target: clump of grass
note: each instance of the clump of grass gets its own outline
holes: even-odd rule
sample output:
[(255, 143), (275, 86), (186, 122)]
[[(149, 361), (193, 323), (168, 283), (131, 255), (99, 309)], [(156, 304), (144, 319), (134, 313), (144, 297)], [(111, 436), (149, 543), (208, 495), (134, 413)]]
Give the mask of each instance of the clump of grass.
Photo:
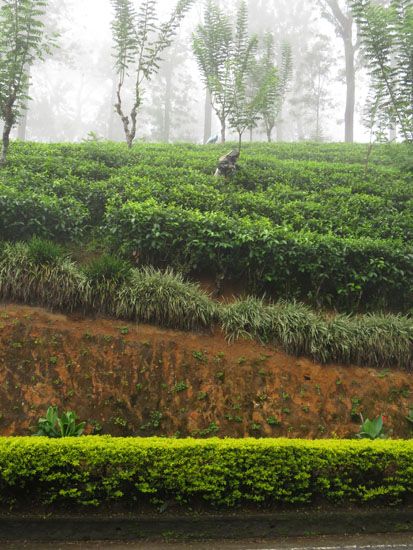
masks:
[(307, 355), (314, 356), (319, 345), (320, 341), (327, 330), (326, 323), (323, 318), (315, 313), (308, 306), (294, 302), (287, 302), (281, 301), (276, 304), (268, 306), (267, 310), (271, 318), (270, 329), (269, 335), (272, 342), (281, 347), (288, 353), (296, 355)]
[(115, 256), (105, 254), (100, 257), (90, 262), (84, 269), (90, 285), (90, 290), (88, 307), (97, 312), (104, 313), (110, 315), (115, 315), (117, 307), (117, 296), (121, 286), (128, 280), (131, 271), (131, 267), (129, 263)]
[(228, 339), (232, 340), (243, 337), (247, 337), (273, 344), (290, 354), (308, 356), (317, 361), (324, 363), (331, 362), (347, 364), (366, 365), (377, 367), (397, 367), (411, 370), (413, 365), (413, 321), (410, 317), (393, 315), (366, 315), (355, 317), (340, 314), (328, 320), (321, 314), (315, 312), (305, 305), (293, 302), (289, 303), (281, 301), (276, 304), (266, 305), (263, 300), (250, 298), (221, 307), (220, 314), (221, 325)]
[(72, 311), (81, 305), (88, 293), (89, 286), (86, 277), (70, 259), (57, 253), (57, 249), (31, 241), (32, 248), (26, 243), (6, 244), (0, 260), (0, 299), (42, 306), (61, 311)]
[(64, 249), (62, 246), (51, 241), (37, 237), (33, 237), (27, 244), (27, 254), (30, 261), (37, 265), (53, 265), (66, 256)]
[(247, 338), (256, 339), (265, 342), (269, 341), (271, 334), (271, 316), (268, 308), (265, 304), (263, 299), (249, 297), (245, 299), (237, 301), (231, 304), (222, 306), (219, 312), (221, 326), (227, 337), (231, 341), (241, 338)]
[(352, 350), (351, 361), (356, 364), (371, 364), (375, 366), (390, 367), (397, 367), (411, 370), (413, 366), (413, 319), (399, 315), (389, 315), (369, 314), (364, 316), (355, 318), (353, 322), (356, 327), (358, 336), (356, 341), (354, 341)]
[(140, 270), (132, 268), (130, 277), (120, 290), (117, 297), (117, 316), (136, 321), (157, 324), (164, 327), (188, 330), (213, 327), (216, 315), (216, 306), (209, 296), (200, 289), (198, 285), (185, 281), (182, 276), (170, 270), (160, 271), (153, 268), (145, 268)]

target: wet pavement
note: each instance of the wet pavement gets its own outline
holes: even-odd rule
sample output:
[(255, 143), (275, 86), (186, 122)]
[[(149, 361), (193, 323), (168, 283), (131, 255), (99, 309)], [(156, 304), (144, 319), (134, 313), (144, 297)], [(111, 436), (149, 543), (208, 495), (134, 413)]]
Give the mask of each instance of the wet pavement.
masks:
[(9, 543), (0, 541), (0, 550), (409, 550), (413, 550), (413, 534), (391, 534), (391, 535), (315, 537), (295, 538), (282, 538), (272, 541), (261, 542), (257, 541), (234, 542), (224, 541), (182, 543), (164, 542), (142, 542), (130, 543), (112, 542), (46, 543), (38, 543), (19, 541)]

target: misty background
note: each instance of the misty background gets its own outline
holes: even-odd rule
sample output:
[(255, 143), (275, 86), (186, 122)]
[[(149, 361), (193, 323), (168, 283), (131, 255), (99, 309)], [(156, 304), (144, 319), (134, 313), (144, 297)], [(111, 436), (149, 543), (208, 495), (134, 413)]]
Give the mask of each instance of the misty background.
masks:
[[(26, 115), (14, 133), (14, 137), (37, 141), (82, 141), (91, 132), (104, 139), (124, 141), (124, 134), (118, 115), (114, 112), (116, 77), (113, 65), (111, 23), (113, 15), (110, 0), (49, 0), (47, 23), (49, 28), (59, 33), (59, 48), (44, 62), (39, 62), (32, 68), (29, 107)], [(290, 141), (317, 139), (321, 141), (343, 141), (346, 92), (345, 79), (345, 62), (343, 40), (336, 34), (334, 25), (323, 17), (318, 0), (249, 0), (250, 31), (261, 34), (267, 31), (273, 32), (277, 46), (286, 40), (292, 46), (294, 74), (276, 133), (277, 140)], [(192, 34), (197, 24), (202, 21), (203, 1), (199, 0), (186, 18), (173, 44), (164, 54), (160, 71), (146, 86), (143, 106), (139, 113), (137, 138), (141, 140), (170, 142), (183, 141), (203, 143), (204, 133), (206, 93), (191, 47)], [(370, 138), (363, 124), (363, 115), (368, 89), (368, 81), (362, 65), (358, 62), (356, 96), (355, 141), (366, 141)], [(165, 19), (176, 3), (169, 0), (159, 0), (159, 12)], [(238, 4), (237, 0), (220, 0), (219, 4), (230, 14), (235, 12)], [(265, 140), (265, 134), (259, 126), (252, 136), (254, 140)], [(211, 134), (219, 133), (219, 122), (213, 116)], [(317, 112), (320, 126), (316, 134)]]

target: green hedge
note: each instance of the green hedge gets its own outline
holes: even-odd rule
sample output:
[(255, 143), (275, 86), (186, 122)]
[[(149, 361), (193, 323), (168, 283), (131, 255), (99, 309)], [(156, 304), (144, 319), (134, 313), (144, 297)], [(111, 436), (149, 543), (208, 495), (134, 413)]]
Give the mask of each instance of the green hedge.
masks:
[(45, 505), (63, 506), (80, 505), (87, 507), (118, 503), (136, 510), (149, 502), (159, 507), (162, 502), (172, 500), (187, 506), (199, 505), (209, 508), (220, 507), (233, 508), (244, 506), (259, 508), (273, 506), (279, 507), (327, 505), (391, 505), (409, 502), (413, 495), (413, 441), (380, 441), (374, 442), (330, 441), (228, 439), (192, 440), (90, 437), (56, 440), (33, 437), (29, 438), (0, 438), (0, 503), (7, 507)]
[(350, 308), (360, 305), (405, 310), (413, 307), (413, 248), (395, 241), (383, 241), (365, 238), (341, 238), (309, 232), (296, 232), (275, 226), (266, 218), (258, 219), (231, 217), (222, 212), (204, 212), (159, 204), (153, 198), (143, 202), (127, 202), (121, 205), (117, 199), (107, 210), (105, 233), (110, 237), (113, 248), (131, 256), (133, 250), (139, 251), (141, 263), (161, 267), (171, 266), (190, 272), (220, 274), (227, 278), (248, 281), (251, 289), (265, 290), (278, 297), (309, 299), (315, 303)]

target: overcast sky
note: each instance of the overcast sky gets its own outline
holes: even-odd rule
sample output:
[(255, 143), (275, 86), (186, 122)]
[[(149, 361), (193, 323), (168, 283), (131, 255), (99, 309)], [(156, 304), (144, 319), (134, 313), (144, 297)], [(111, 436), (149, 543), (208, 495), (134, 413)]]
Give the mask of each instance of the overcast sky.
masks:
[[(65, 30), (61, 39), (62, 45), (72, 43), (73, 52), (59, 52), (69, 54), (69, 59), (58, 64), (52, 60), (33, 69), (33, 84), (31, 92), (33, 99), (31, 109), (35, 110), (45, 96), (54, 94), (61, 100), (63, 93), (65, 104), (60, 108), (74, 117), (73, 113), (78, 107), (79, 97), (82, 97), (82, 107), (77, 116), (82, 117), (83, 127), (68, 134), (68, 139), (80, 139), (85, 135), (86, 129), (93, 130), (104, 101), (108, 101), (107, 97), (112, 87), (111, 79), (103, 74), (99, 75), (92, 73), (97, 69), (92, 67), (100, 59), (101, 63), (114, 64), (110, 54), (112, 9), (110, 0), (65, 0), (68, 7), (69, 17), (64, 23)], [(330, 84), (338, 107), (331, 113), (329, 119), (328, 137), (333, 140), (342, 140), (343, 126), (340, 122), (344, 112), (345, 86), (342, 82), (334, 81)], [(180, 38), (188, 42), (192, 31), (201, 19), (203, 7), (203, 1), (199, 0), (192, 9), (180, 32)], [(195, 80), (197, 86), (193, 95), (197, 98), (199, 125), (197, 140), (202, 138), (202, 127), (201, 123), (203, 108), (201, 79), (193, 59), (189, 65), (189, 71)], [(342, 44), (336, 39), (332, 26), (325, 22), (320, 24), (320, 29), (331, 36), (337, 56), (342, 64)], [(158, 0), (159, 11), (165, 18), (175, 3), (170, 0)], [(356, 139), (361, 141), (366, 139), (366, 133), (360, 122), (360, 116), (356, 116)], [(365, 90), (359, 96), (359, 108), (363, 105)], [(30, 117), (37, 114), (29, 114), (29, 126), (28, 137), (30, 138)], [(219, 126), (215, 120), (213, 131), (217, 130)], [(254, 19), (254, 12), (249, 16)]]

